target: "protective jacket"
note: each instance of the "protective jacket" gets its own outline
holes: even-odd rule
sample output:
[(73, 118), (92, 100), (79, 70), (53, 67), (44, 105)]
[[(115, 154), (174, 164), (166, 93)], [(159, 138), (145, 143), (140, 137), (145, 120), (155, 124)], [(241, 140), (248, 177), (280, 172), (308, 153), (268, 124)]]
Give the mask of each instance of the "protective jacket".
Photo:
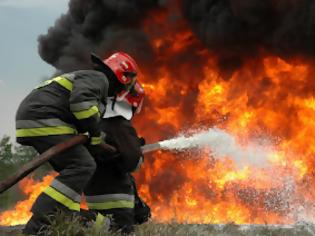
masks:
[(16, 115), (16, 135), (18, 143), (27, 144), (28, 138), (56, 135), (64, 135), (88, 132), (92, 138), (91, 144), (99, 144), (101, 140), (100, 137), (101, 130), (99, 126), (100, 118), (106, 100), (108, 89), (108, 80), (104, 73), (93, 70), (81, 70), (59, 76), (44, 82), (35, 89), (24, 99), (19, 108)]
[[(132, 125), (130, 121), (120, 116), (102, 119), (100, 126), (102, 130), (106, 135), (105, 142), (112, 145), (116, 147), (119, 154), (110, 160), (116, 163), (111, 163), (119, 169), (119, 172), (124, 173), (122, 174), (133, 172), (139, 169), (143, 161), (143, 154), (141, 149), (141, 145), (136, 131)], [(106, 164), (106, 160), (107, 156), (103, 156), (99, 158), (101, 158)]]

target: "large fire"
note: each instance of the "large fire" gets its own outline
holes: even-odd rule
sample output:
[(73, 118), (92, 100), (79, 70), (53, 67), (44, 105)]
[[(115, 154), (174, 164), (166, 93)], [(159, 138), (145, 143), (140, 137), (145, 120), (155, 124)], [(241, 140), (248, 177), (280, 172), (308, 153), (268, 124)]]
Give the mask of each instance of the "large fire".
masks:
[[(147, 157), (143, 169), (137, 174), (140, 195), (151, 205), (154, 220), (161, 222), (168, 222), (172, 221), (194, 223), (226, 223), (230, 222), (256, 224), (272, 223), (288, 224), (304, 219), (313, 220), (315, 216), (314, 212), (315, 192), (313, 186), (315, 182), (313, 169), (315, 164), (313, 160), (315, 152), (315, 122), (312, 118), (315, 114), (314, 81), (310, 79), (314, 74), (311, 62), (300, 59), (288, 60), (262, 52), (260, 57), (247, 61), (237, 69), (226, 73), (219, 68), (216, 62), (216, 55), (206, 49), (190, 30), (184, 21), (176, 21), (176, 25), (164, 25), (168, 14), (164, 12), (153, 12), (142, 25), (146, 33), (151, 36), (151, 44), (158, 59), (154, 73), (149, 74), (150, 69), (145, 68), (141, 80), (145, 86), (147, 98), (143, 114), (135, 119), (135, 124), (140, 134), (146, 138), (148, 143), (154, 142), (172, 137), (185, 130), (216, 126), (235, 136), (240, 144), (245, 146), (252, 142), (259, 142), (263, 145), (272, 146), (273, 150), (268, 156), (267, 160), (258, 160), (258, 164), (244, 163), (240, 165), (227, 156), (222, 158), (211, 156), (211, 151), (205, 149), (186, 153), (158, 152)], [(0, 224), (10, 224), (25, 223), (29, 216), (29, 208), (19, 208), (20, 203), (13, 212), (0, 214)], [(188, 58), (192, 50), (199, 58)], [(32, 202), (37, 193), (32, 194), (30, 198)], [(19, 216), (11, 219), (12, 214)]]
[[(140, 192), (152, 207), (155, 219), (164, 222), (175, 221), (194, 223), (225, 223), (229, 222), (262, 224), (267, 223), (292, 223), (302, 219), (313, 220), (313, 203), (315, 195), (311, 187), (313, 185), (312, 160), (314, 153), (314, 145), (312, 139), (315, 124), (311, 118), (314, 113), (314, 98), (308, 94), (301, 95), (301, 90), (310, 72), (310, 66), (304, 63), (290, 63), (276, 57), (268, 56), (261, 60), (260, 68), (256, 68), (250, 63), (234, 73), (228, 81), (223, 80), (210, 60), (206, 62), (203, 71), (204, 77), (197, 86), (198, 94), (193, 108), (186, 118), (183, 112), (186, 96), (190, 96), (187, 86), (191, 84), (189, 78), (183, 77), (183, 84), (173, 85), (172, 76), (161, 76), (157, 83), (148, 82), (147, 89), (150, 99), (150, 107), (145, 108), (147, 116), (141, 117), (137, 124), (143, 135), (149, 138), (154, 134), (152, 141), (156, 139), (157, 127), (154, 122), (161, 126), (165, 126), (174, 130), (174, 134), (182, 127), (188, 127), (197, 124), (220, 127), (237, 137), (240, 144), (245, 145), (253, 141), (261, 142), (266, 146), (272, 144), (273, 150), (269, 154), (267, 160), (258, 160), (261, 164), (249, 164), (241, 167), (227, 157), (219, 159), (210, 156), (207, 150), (191, 154), (156, 153), (153, 157), (147, 158), (145, 167), (139, 177), (141, 183)], [(180, 98), (178, 102), (168, 101), (174, 99), (170, 94), (175, 92)], [(156, 102), (170, 104), (162, 108), (155, 106)], [(188, 67), (186, 77), (191, 77)], [(146, 120), (149, 115), (150, 121)]]
[[(176, 21), (176, 26), (167, 20), (168, 14), (156, 14), (145, 22), (144, 27), (148, 35), (152, 35), (152, 45), (159, 59), (157, 77), (152, 79), (152, 74), (146, 74), (142, 77), (149, 98), (143, 116), (137, 118), (136, 125), (141, 134), (151, 142), (171, 137), (190, 128), (196, 129), (215, 126), (224, 130), (236, 137), (240, 144), (245, 146), (253, 142), (272, 148), (265, 160), (253, 160), (240, 165), (227, 156), (220, 159), (210, 154), (208, 149), (183, 153), (160, 152), (146, 158), (146, 165), (138, 176), (140, 193), (152, 208), (154, 218), (161, 222), (175, 221), (193, 223), (223, 223), (234, 222), (240, 224), (261, 224), (270, 223), (288, 224), (301, 220), (314, 220), (314, 207), (315, 193), (312, 188), (314, 181), (313, 167), (315, 123), (311, 117), (315, 114), (314, 83), (310, 78), (313, 76), (312, 63), (301, 59), (286, 60), (262, 51), (260, 57), (253, 59), (247, 59), (245, 63), (231, 72), (222, 71), (218, 66), (216, 55), (205, 48), (189, 29), (184, 21)], [(151, 25), (161, 25), (159, 35)], [(199, 58), (188, 58), (197, 54)]]

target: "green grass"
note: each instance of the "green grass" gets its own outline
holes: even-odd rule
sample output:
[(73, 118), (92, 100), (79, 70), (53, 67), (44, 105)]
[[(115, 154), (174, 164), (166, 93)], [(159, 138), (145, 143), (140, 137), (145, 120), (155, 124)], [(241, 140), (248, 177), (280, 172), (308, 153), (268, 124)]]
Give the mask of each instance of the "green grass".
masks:
[[(315, 225), (306, 223), (301, 223), (290, 226), (260, 225), (241, 225), (241, 226), (233, 224), (215, 225), (177, 224), (179, 223), (159, 224), (152, 221), (136, 227), (136, 235), (139, 236), (186, 236), (231, 236), (315, 236)], [(89, 226), (83, 227), (79, 218), (68, 219), (61, 215), (53, 222), (52, 226), (45, 230), (45, 235), (72, 236), (117, 236), (122, 234), (116, 233), (109, 233), (108, 221), (99, 227), (98, 227), (92, 222), (87, 225)], [(0, 236), (15, 235), (22, 236), (20, 229), (8, 229), (0, 228)]]

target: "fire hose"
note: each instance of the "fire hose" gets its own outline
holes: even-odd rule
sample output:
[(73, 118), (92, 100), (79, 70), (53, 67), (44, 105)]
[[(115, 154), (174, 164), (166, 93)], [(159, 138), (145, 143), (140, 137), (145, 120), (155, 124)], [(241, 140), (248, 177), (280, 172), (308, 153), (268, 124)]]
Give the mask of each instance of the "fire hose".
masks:
[[(55, 156), (72, 147), (81, 144), (86, 143), (89, 138), (85, 135), (78, 135), (66, 141), (56, 145), (52, 147), (37, 157), (20, 168), (17, 172), (6, 179), (0, 182), (0, 194), (10, 188), (30, 173), (42, 165)], [(142, 153), (146, 153), (161, 149), (159, 143), (149, 144), (142, 147)], [(115, 147), (105, 143), (102, 143), (101, 146), (103, 150), (113, 154), (117, 151)]]

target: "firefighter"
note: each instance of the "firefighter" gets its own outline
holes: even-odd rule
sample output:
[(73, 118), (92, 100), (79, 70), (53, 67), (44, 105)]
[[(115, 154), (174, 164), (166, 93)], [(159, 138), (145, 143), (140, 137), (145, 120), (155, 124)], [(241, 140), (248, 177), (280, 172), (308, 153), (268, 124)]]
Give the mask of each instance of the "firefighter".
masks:
[[(82, 70), (64, 74), (44, 82), (32, 91), (21, 103), (16, 114), (16, 132), (17, 142), (23, 145), (33, 146), (40, 154), (51, 147), (80, 133), (88, 133), (90, 140), (89, 152), (85, 145), (78, 145), (58, 155), (50, 160), (50, 164), (59, 174), (52, 182), (50, 186), (43, 191), (36, 200), (32, 207), (32, 217), (28, 222), (23, 232), (27, 234), (39, 234), (43, 226), (49, 225), (49, 217), (55, 215), (60, 210), (72, 215), (80, 212), (81, 193), (96, 169), (96, 162), (90, 153), (97, 154), (102, 152), (100, 145), (102, 141), (101, 135), (100, 118), (104, 113), (107, 96), (113, 97), (118, 101), (123, 100), (135, 83), (136, 63), (127, 53), (119, 52), (112, 55), (103, 62), (100, 58), (93, 54), (90, 56), (94, 65), (94, 70)], [(119, 76), (115, 75), (119, 72)]]
[(101, 122), (101, 128), (106, 134), (106, 142), (116, 147), (120, 154), (110, 157), (106, 156), (97, 158), (97, 168), (92, 179), (91, 179), (84, 192), (86, 196), (87, 205), (94, 214), (97, 223), (101, 222), (105, 215), (109, 215), (111, 219), (111, 230), (116, 231), (120, 230), (123, 234), (131, 234), (134, 230), (134, 225), (146, 222), (150, 216), (150, 209), (147, 204), (142, 201), (137, 192), (135, 181), (131, 173), (139, 169), (143, 161), (143, 155), (140, 147), (145, 143), (144, 138), (139, 138), (136, 131), (130, 121), (135, 113), (140, 113), (144, 96), (144, 90), (138, 81), (127, 95), (123, 101), (118, 101), (113, 98), (108, 98), (106, 112)]

